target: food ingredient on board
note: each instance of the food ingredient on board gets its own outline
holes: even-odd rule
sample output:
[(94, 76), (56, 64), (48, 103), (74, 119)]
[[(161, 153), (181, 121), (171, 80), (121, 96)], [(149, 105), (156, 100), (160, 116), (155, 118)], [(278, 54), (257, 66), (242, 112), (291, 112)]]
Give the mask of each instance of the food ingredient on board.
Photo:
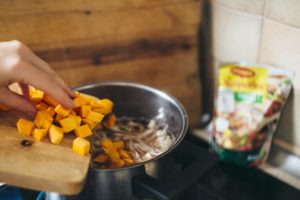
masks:
[(113, 104), (109, 99), (97, 99), (91, 96), (90, 96), (76, 92), (76, 97), (74, 101), (77, 106), (73, 109), (66, 109), (59, 104), (52, 98), (47, 95), (42, 91), (30, 86), (29, 94), (31, 101), (35, 104), (38, 111), (33, 122), (26, 119), (19, 119), (17, 123), (17, 128), (19, 133), (28, 136), (32, 136), (37, 141), (42, 141), (48, 134), (51, 144), (61, 144), (65, 134), (73, 134), (77, 137), (73, 142), (73, 150), (81, 155), (85, 155), (89, 153), (90, 144), (88, 140), (84, 139), (92, 135), (92, 131), (96, 125), (100, 123), (106, 115), (112, 112)]

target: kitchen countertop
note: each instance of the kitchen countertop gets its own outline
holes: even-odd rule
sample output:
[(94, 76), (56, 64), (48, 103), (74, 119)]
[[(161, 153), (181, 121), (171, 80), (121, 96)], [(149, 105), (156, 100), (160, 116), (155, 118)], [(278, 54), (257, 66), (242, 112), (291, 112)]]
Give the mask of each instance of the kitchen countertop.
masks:
[[(300, 148), (297, 146), (286, 142), (282, 140), (275, 137), (273, 141), (272, 147), (268, 157), (267, 161), (259, 166), (258, 169), (274, 177), (299, 190), (300, 190)], [(192, 135), (208, 143), (210, 142), (210, 135), (208, 130), (202, 129), (192, 129)]]

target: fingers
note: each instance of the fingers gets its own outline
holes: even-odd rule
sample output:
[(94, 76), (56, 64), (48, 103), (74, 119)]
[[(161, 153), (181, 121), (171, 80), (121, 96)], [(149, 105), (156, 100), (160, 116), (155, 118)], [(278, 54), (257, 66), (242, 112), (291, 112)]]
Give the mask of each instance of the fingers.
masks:
[(25, 62), (20, 62), (16, 68), (17, 72), (15, 74), (15, 79), (19, 82), (21, 82), (26, 83), (35, 87), (43, 91), (48, 95), (50, 96), (63, 106), (67, 108), (74, 108), (74, 105), (75, 106), (73, 101), (54, 79), (43, 71)]
[(76, 96), (75, 94), (66, 84), (55, 72), (49, 65), (48, 63), (47, 63), (32, 52), (29, 48), (25, 48), (26, 54), (27, 54), (26, 57), (30, 63), (37, 67), (55, 79), (55, 80), (58, 84), (69, 96), (73, 98)]
[(0, 88), (0, 95), (6, 98), (1, 98), (1, 103), (2, 103), (9, 106), (10, 107), (23, 111), (26, 113), (34, 114), (36, 111), (36, 109), (33, 104), (29, 102), (22, 96), (11, 91), (4, 87)]
[(37, 67), (55, 79), (59, 85), (69, 96), (74, 98), (75, 96), (74, 92), (69, 88), (66, 84), (55, 72), (47, 63), (37, 56), (32, 52), (31, 51), (29, 57), (28, 57), (30, 62)]

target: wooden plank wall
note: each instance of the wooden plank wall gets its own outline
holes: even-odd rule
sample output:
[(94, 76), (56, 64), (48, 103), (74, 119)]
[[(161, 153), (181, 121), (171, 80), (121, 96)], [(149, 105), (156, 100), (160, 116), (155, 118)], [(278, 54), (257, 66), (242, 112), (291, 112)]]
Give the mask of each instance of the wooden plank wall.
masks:
[(62, 0), (45, 1), (41, 0), (0, 0), (0, 41), (17, 39), (28, 45), (33, 51), (49, 63), (66, 82), (72, 87), (93, 82), (118, 80), (135, 82), (150, 85), (172, 94), (180, 100), (188, 111), (191, 124), (195, 124), (201, 116), (200, 88), (197, 59), (197, 32), (200, 22), (200, 11), (201, 3), (197, 0)]

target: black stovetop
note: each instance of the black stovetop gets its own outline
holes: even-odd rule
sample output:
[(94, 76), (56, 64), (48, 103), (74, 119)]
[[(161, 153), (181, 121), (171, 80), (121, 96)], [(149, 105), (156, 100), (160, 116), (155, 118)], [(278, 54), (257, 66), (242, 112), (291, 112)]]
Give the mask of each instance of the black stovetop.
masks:
[[(181, 198), (183, 200), (189, 199), (190, 200), (239, 200), (273, 200), (300, 199), (300, 191), (268, 175), (258, 169), (242, 167), (227, 163), (220, 162), (209, 170), (187, 191), (185, 193)], [(185, 139), (205, 149), (209, 149), (208, 144), (190, 136)]]
[[(271, 200), (300, 199), (300, 191), (274, 178), (255, 168), (246, 168), (219, 161), (212, 167), (205, 171), (204, 175), (197, 179), (195, 183), (190, 187), (180, 196), (179, 200)], [(193, 154), (196, 155), (195, 148), (202, 148), (204, 153), (208, 152), (209, 148), (208, 144), (188, 134), (182, 143), (173, 151), (168, 155), (158, 160), (162, 168), (156, 175), (161, 178), (159, 181), (163, 183), (172, 181), (177, 179), (178, 175), (188, 167), (194, 160)], [(25, 200), (35, 199), (37, 192), (27, 190), (23, 190)], [(182, 187), (190, 178), (185, 178), (180, 180)], [(203, 156), (202, 162), (205, 166), (208, 156)], [(188, 174), (196, 174), (198, 173), (197, 169)], [(174, 188), (174, 190), (178, 190), (181, 188)], [(200, 166), (199, 171), (201, 171)]]

